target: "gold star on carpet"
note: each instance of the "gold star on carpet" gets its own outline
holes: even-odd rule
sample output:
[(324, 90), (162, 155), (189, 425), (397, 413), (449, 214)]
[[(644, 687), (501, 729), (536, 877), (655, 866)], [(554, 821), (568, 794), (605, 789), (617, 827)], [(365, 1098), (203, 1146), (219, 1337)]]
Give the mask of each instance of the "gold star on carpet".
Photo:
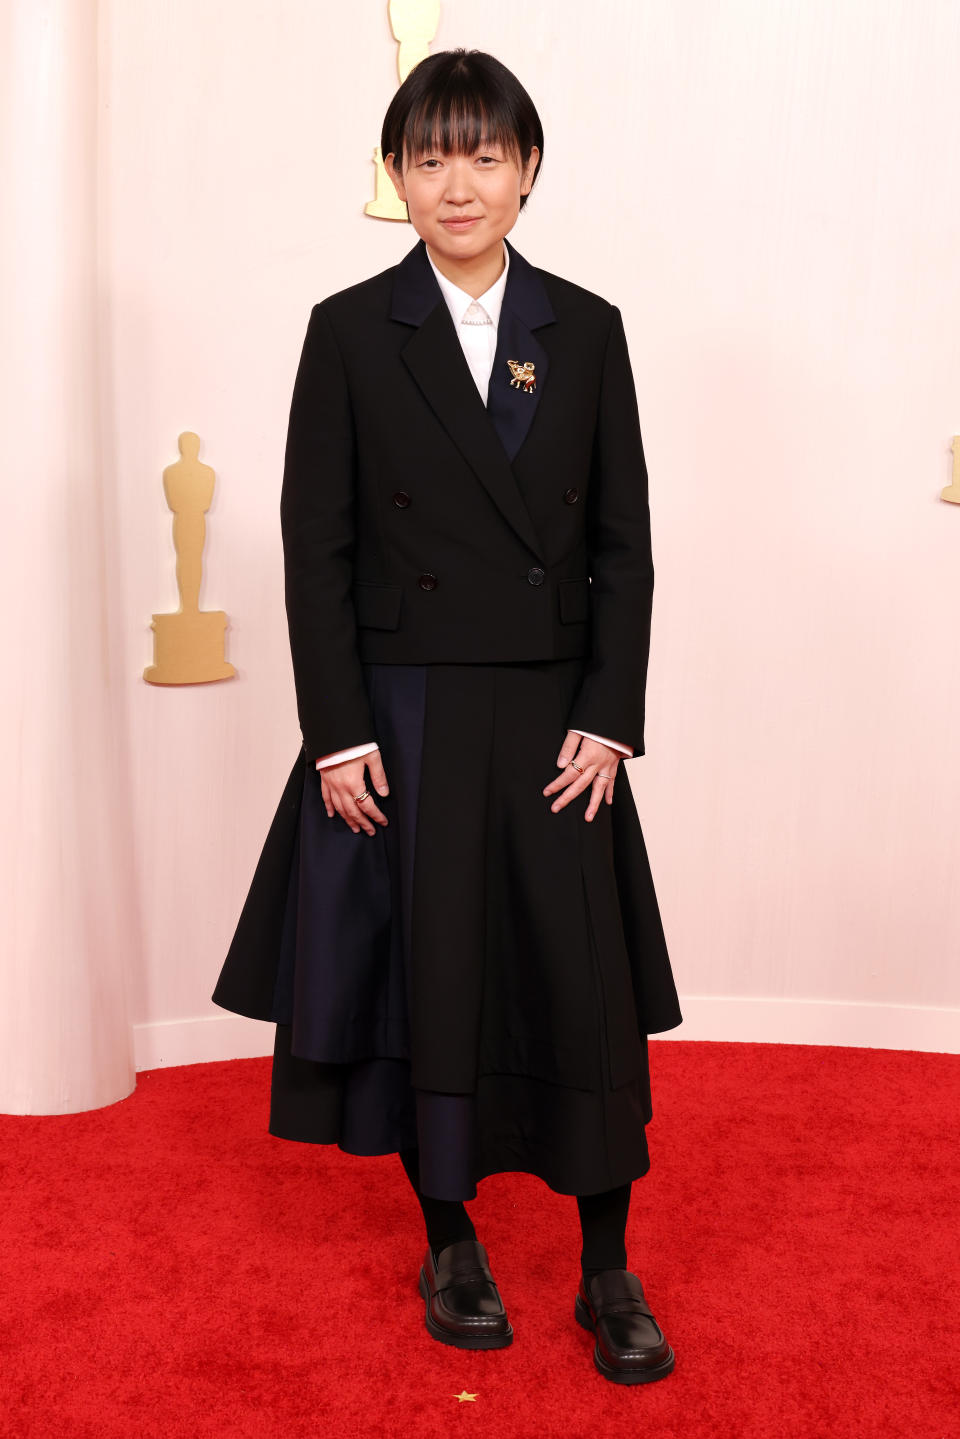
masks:
[(451, 1397), (457, 1398), (459, 1402), (471, 1401), (475, 1401), (478, 1396), (477, 1394), (471, 1394), (464, 1390), (459, 1394)]

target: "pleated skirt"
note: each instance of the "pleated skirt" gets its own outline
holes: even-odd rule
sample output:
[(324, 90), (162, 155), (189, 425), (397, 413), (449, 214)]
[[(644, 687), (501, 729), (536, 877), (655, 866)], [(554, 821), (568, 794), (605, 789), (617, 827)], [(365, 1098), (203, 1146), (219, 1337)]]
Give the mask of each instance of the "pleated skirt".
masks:
[[(645, 1128), (652, 1115), (647, 1039), (638, 1029), (626, 1080), (611, 1071), (610, 1028), (637, 1022), (604, 979), (605, 935), (622, 934), (609, 840), (585, 835), (590, 825), (609, 826), (605, 801), (594, 821), (585, 821), (586, 794), (556, 814), (542, 788), (560, 772), (555, 763), (584, 660), (573, 659), (497, 664), (362, 665), (390, 795), (373, 797), (389, 821), (370, 837), (325, 812), (319, 772), (305, 763), (300, 817), (290, 874), (273, 1011), (276, 1033), (272, 1068), (269, 1131), (280, 1138), (338, 1146), (343, 1152), (370, 1157), (419, 1146), (421, 1189), (437, 1199), (471, 1200), (481, 1177), (507, 1171), (533, 1173), (560, 1194), (591, 1194), (646, 1174), (650, 1164)], [(594, 879), (584, 884), (586, 848)], [(616, 786), (630, 786), (621, 765)]]

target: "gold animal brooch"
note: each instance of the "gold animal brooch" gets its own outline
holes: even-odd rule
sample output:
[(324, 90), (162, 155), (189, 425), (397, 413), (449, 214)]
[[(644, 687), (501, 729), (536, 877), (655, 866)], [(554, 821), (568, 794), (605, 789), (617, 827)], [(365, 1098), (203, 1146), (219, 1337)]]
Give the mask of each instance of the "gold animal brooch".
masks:
[(521, 362), (514, 360), (507, 360), (508, 367), (513, 377), (510, 382), (511, 387), (522, 388), (524, 393), (531, 393), (535, 388), (534, 362)]

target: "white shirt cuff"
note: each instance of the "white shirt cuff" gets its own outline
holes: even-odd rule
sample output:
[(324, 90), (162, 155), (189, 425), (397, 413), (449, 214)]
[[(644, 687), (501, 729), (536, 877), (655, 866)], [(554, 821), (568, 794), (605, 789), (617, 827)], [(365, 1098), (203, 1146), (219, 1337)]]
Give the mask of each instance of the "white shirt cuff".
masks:
[(316, 768), (321, 769), (373, 751), (379, 747), (375, 741), (366, 743), (335, 752), (317, 759)]
[(627, 746), (608, 738), (580, 730), (574, 728), (573, 732), (578, 733), (584, 736), (595, 740), (619, 751), (629, 757), (634, 756), (634, 750), (632, 746)]

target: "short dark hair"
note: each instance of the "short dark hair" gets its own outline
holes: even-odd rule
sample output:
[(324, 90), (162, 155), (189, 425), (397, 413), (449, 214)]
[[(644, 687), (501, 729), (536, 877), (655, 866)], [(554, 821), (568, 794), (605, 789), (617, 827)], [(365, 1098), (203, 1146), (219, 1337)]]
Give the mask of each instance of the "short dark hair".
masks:
[[(411, 71), (395, 93), (384, 118), (381, 137), (381, 156), (394, 155), (394, 169), (402, 171), (404, 155), (421, 155), (435, 147), (446, 153), (471, 154), (483, 143), (497, 142), (518, 158), (521, 170), (528, 160), (534, 145), (539, 151), (531, 188), (542, 164), (544, 144), (541, 121), (530, 96), (510, 70), (489, 53), (459, 48), (426, 56)], [(521, 195), (520, 209), (529, 197)]]

